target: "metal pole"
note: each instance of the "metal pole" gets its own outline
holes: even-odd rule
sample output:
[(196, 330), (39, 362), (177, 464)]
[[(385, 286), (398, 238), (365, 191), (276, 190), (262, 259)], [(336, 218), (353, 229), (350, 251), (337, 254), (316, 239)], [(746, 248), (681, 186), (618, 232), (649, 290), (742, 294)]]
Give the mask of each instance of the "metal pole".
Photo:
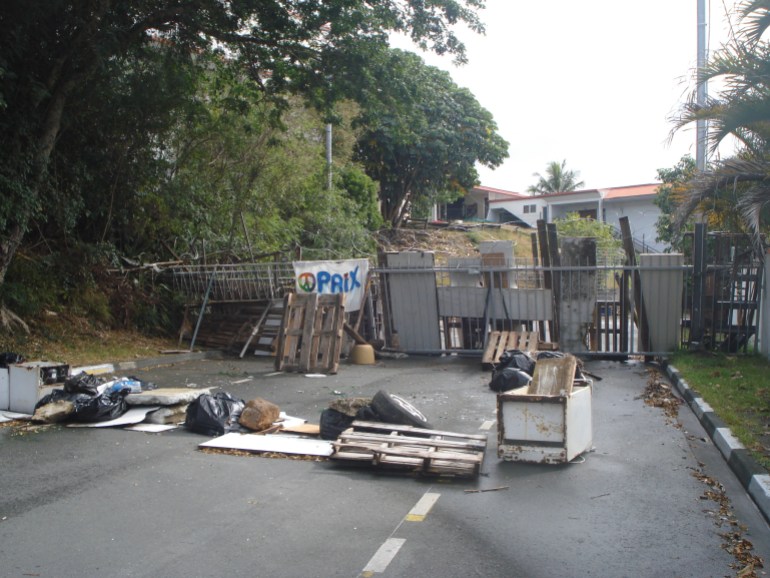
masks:
[[(696, 103), (700, 107), (705, 106), (707, 97), (707, 84), (701, 77), (702, 72), (705, 67), (707, 59), (706, 30), (707, 29), (705, 0), (698, 0), (697, 9), (697, 81)], [(698, 120), (696, 123), (696, 165), (698, 172), (705, 171), (706, 161), (707, 125), (705, 120)]]
[(327, 122), (326, 127), (326, 151), (327, 173), (327, 189), (330, 190), (332, 189), (332, 124)]
[(216, 267), (215, 267), (210, 277), (204, 297), (191, 341), (189, 351), (193, 352), (195, 342), (201, 325), (203, 316), (207, 307), (209, 298), (217, 273)]

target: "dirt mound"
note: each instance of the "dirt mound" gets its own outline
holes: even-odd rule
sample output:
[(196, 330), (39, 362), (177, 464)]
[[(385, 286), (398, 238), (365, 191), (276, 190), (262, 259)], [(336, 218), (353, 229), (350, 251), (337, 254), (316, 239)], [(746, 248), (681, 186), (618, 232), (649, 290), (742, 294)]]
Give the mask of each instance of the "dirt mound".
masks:
[(529, 257), (530, 247), (530, 231), (516, 227), (482, 224), (476, 225), (458, 225), (443, 227), (434, 227), (429, 225), (424, 227), (407, 227), (394, 230), (389, 230), (379, 233), (377, 240), (382, 251), (430, 251), (435, 253), (437, 262), (442, 263), (449, 257), (473, 257), (479, 255), (478, 247), (480, 242), (495, 240), (511, 240), (518, 249), (516, 253)]

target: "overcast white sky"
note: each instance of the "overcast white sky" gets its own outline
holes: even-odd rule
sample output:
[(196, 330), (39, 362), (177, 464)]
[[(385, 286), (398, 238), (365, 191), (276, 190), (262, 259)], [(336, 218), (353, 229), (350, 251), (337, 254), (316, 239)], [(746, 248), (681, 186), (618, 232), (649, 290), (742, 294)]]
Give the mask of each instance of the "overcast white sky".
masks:
[[(469, 64), (459, 68), (452, 65), (450, 59), (421, 54), (428, 63), (449, 70), (456, 84), (470, 89), (484, 108), (493, 113), (500, 135), (510, 143), (508, 160), (495, 171), (480, 167), (481, 184), (522, 193), (538, 180), (532, 173), (544, 173), (548, 162), (566, 160), (568, 169), (578, 170), (586, 188), (600, 188), (656, 182), (658, 169), (672, 167), (685, 154), (695, 155), (695, 128), (678, 133), (669, 144), (670, 118), (694, 87), (693, 76), (697, 60), (697, 2), (693, 0), (646, 0), (642, 3), (613, 0), (487, 0), (487, 8), (479, 13), (487, 28), (485, 37), (464, 31), (461, 36), (468, 49)], [(735, 0), (708, 0), (710, 49), (716, 50), (725, 40), (725, 5), (732, 10)]]

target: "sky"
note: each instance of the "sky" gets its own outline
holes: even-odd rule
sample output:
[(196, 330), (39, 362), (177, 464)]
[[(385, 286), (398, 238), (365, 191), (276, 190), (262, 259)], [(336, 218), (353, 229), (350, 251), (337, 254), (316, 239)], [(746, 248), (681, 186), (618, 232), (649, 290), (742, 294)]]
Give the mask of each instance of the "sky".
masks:
[[(509, 158), (495, 170), (479, 167), (481, 185), (522, 193), (539, 179), (532, 174), (544, 173), (549, 162), (566, 160), (566, 168), (577, 171), (586, 188), (604, 188), (657, 182), (657, 169), (673, 167), (684, 154), (695, 156), (695, 128), (683, 129), (670, 138), (673, 126), (671, 119), (692, 91), (697, 60), (697, 2), (693, 0), (647, 0), (635, 3), (618, 0), (488, 0), (480, 15), (487, 29), (483, 37), (467, 30), (457, 31), (466, 46), (469, 63), (460, 67), (453, 66), (451, 58), (421, 53), (427, 63), (449, 71), (455, 83), (471, 90), (481, 105), (493, 114), (500, 135), (509, 142)], [(707, 0), (707, 43), (712, 52), (726, 40), (726, 8), (734, 8), (734, 0)], [(396, 47), (408, 48), (405, 41), (395, 40)]]

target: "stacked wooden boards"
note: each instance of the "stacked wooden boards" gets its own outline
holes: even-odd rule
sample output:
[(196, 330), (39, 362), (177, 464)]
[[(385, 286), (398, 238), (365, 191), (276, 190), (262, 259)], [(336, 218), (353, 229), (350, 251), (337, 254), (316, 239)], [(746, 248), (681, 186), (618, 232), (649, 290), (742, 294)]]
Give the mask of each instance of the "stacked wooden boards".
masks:
[(337, 440), (333, 442), (334, 449), (330, 459), (358, 462), (386, 469), (400, 469), (422, 474), (464, 477), (473, 477), (478, 476), (483, 461), (487, 440), (486, 435), (471, 435), (376, 422), (354, 421), (350, 428), (341, 433)]
[(295, 371), (307, 373), (336, 373), (338, 369), (342, 343), (344, 319), (344, 294), (321, 294), (312, 293), (300, 295), (292, 293), (286, 295), (278, 349), (276, 355), (275, 366), (277, 371)]

